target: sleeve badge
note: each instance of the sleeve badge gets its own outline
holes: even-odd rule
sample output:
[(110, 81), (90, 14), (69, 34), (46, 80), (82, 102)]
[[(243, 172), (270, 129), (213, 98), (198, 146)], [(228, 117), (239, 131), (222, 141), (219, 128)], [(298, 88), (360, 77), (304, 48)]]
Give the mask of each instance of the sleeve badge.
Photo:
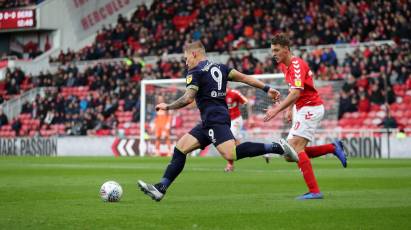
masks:
[(296, 79), (295, 82), (294, 82), (296, 87), (301, 87), (302, 83), (300, 79)]
[(186, 83), (189, 84), (192, 82), (192, 75), (188, 75), (186, 79)]

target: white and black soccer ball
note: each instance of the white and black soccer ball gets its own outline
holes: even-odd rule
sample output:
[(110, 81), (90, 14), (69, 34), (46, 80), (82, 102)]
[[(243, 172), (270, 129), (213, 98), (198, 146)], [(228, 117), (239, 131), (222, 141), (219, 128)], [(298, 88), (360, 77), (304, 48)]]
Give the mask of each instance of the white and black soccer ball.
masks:
[(120, 201), (121, 198), (123, 193), (122, 186), (121, 188), (120, 184), (114, 181), (106, 181), (101, 187), (100, 192), (100, 196), (104, 202), (116, 202)]

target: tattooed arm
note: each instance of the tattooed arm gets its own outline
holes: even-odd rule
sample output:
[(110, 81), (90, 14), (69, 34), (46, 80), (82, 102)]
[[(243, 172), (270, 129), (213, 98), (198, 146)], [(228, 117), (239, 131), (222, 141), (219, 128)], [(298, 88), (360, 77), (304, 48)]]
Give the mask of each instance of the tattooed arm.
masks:
[(197, 93), (197, 91), (196, 90), (191, 88), (187, 88), (184, 95), (175, 101), (169, 104), (163, 103), (161, 103), (156, 106), (156, 110), (174, 110), (182, 108), (192, 103), (194, 100)]

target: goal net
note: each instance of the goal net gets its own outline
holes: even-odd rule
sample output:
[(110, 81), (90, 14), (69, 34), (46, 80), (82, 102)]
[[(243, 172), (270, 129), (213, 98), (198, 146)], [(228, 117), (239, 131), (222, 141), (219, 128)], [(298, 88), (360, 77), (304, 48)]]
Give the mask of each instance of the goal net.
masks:
[[(190, 105), (179, 110), (155, 112), (155, 105), (162, 102), (170, 103), (183, 95), (185, 91), (186, 84), (185, 79), (160, 79), (158, 80), (142, 80), (141, 85), (140, 126), (140, 140), (139, 151), (141, 156), (147, 155), (154, 156), (166, 156), (171, 154), (177, 140), (192, 129), (201, 119), (197, 107)], [(267, 97), (267, 94), (261, 90), (238, 82), (229, 82), (228, 87), (238, 90), (249, 99), (247, 104), (240, 107), (244, 122), (241, 141), (251, 140), (261, 142), (271, 142), (285, 136), (291, 124), (284, 122), (284, 114), (281, 114), (274, 119), (268, 122), (263, 122), (263, 118), (265, 114), (265, 110), (272, 105), (271, 99)], [(334, 85), (329, 82), (322, 82), (316, 81), (316, 86), (325, 102), (327, 118), (336, 122), (338, 99), (334, 93)], [(288, 86), (284, 81), (283, 74), (264, 74), (252, 76), (280, 91), (283, 100), (288, 93)], [(216, 155), (215, 149), (211, 148), (206, 151), (194, 153), (202, 155)]]

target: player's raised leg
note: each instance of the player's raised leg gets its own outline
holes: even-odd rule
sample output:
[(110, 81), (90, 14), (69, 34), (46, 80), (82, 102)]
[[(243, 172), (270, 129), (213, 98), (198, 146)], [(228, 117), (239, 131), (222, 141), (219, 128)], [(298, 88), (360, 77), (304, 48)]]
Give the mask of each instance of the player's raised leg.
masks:
[(214, 144), (221, 155), (227, 160), (239, 160), (243, 158), (250, 157), (260, 156), (267, 153), (274, 153), (282, 155), (288, 155), (297, 162), (298, 160), (297, 155), (289, 145), (288, 147), (288, 142), (285, 147), (278, 143), (273, 142), (268, 144), (264, 143), (245, 142), (240, 144), (236, 146), (235, 140), (228, 124), (217, 124), (203, 129), (203, 132), (207, 133), (210, 141)]
[(306, 152), (309, 158), (314, 158), (325, 155), (331, 153), (335, 155), (340, 161), (343, 167), (346, 168), (347, 166), (347, 159), (348, 153), (347, 155), (348, 148), (344, 142), (344, 141), (340, 140), (336, 140), (332, 143), (323, 145), (315, 146), (310, 146), (305, 148), (305, 152)]
[(238, 160), (249, 157), (254, 157), (263, 155), (267, 153), (273, 153), (281, 155), (286, 155), (293, 159), (293, 161), (298, 162), (298, 157), (295, 151), (286, 143), (287, 148), (280, 144), (275, 142), (267, 144), (268, 143), (263, 143), (245, 142), (237, 146), (235, 146), (234, 140), (229, 140), (217, 146), (217, 149), (223, 157), (227, 160)]
[(197, 149), (201, 146), (199, 141), (195, 137), (190, 134), (185, 134), (177, 143), (176, 147), (174, 148), (174, 152), (171, 160), (165, 171), (163, 176), (160, 182), (154, 185), (145, 183), (144, 181), (139, 180), (138, 185), (143, 192), (154, 200), (159, 201), (163, 198), (168, 188), (171, 184), (182, 171), (184, 168), (186, 160), (186, 154), (187, 154)]

